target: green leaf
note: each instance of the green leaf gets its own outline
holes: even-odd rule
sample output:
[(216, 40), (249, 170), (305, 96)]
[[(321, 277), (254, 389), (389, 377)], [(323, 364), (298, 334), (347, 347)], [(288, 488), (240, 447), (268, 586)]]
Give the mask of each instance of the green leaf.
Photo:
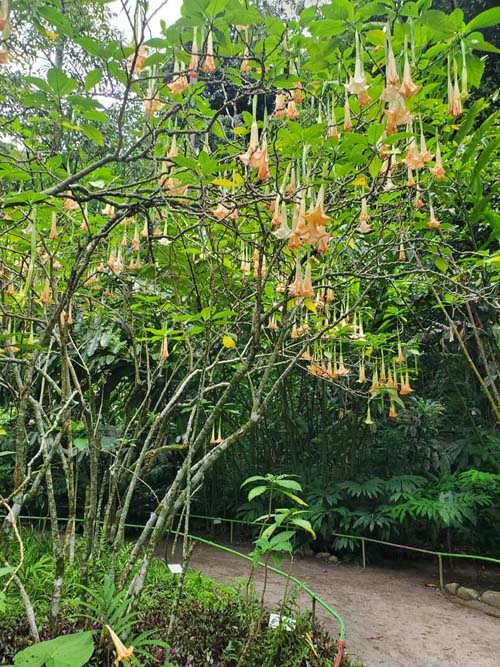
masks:
[(77, 86), (77, 81), (69, 77), (59, 68), (49, 68), (47, 75), (47, 81), (54, 92), (60, 97), (70, 94)]
[(46, 5), (39, 8), (38, 13), (53, 25), (58, 28), (59, 32), (72, 36), (73, 32), (72, 27), (70, 22), (64, 13), (54, 7)]
[(331, 19), (325, 19), (323, 20), (315, 21), (310, 24), (309, 27), (311, 34), (317, 37), (329, 37), (341, 34), (346, 30), (346, 25), (344, 21)]
[(109, 53), (107, 49), (97, 41), (88, 37), (82, 37), (75, 39), (76, 43), (80, 45), (82, 49), (91, 55), (98, 57), (105, 58), (109, 56)]
[(307, 532), (310, 533), (314, 540), (315, 538), (316, 540), (316, 534), (311, 525), (310, 522), (304, 519), (297, 518), (293, 518), (291, 522), (292, 524), (297, 526), (301, 528)]
[(87, 92), (91, 90), (95, 85), (101, 81), (103, 73), (101, 68), (95, 68), (89, 72), (86, 76), (84, 86)]
[(42, 642), (29, 647), (16, 654), (14, 661), (15, 667), (41, 667), (46, 664), (49, 667), (83, 667), (92, 656), (94, 649), (94, 644), (91, 630), (90, 631), (67, 635), (64, 635), (55, 639)]
[(500, 24), (500, 7), (496, 7), (485, 10), (476, 16), (468, 23), (466, 27), (466, 31), (469, 32), (480, 28), (484, 28), (494, 26)]
[(449, 267), (446, 261), (440, 257), (436, 257), (435, 262), (435, 264), (439, 271), (443, 272), (441, 273), (446, 273)]
[(460, 29), (460, 24), (457, 19), (450, 16), (441, 11), (431, 9), (422, 14), (421, 19), (420, 19), (422, 23), (433, 31), (437, 33), (442, 37), (449, 36), (456, 32)]
[(351, 20), (354, 15), (354, 8), (352, 4), (349, 0), (331, 0), (330, 3), (321, 7), (321, 11), (325, 17), (324, 18), (344, 21)]
[(252, 501), (255, 498), (265, 493), (268, 487), (264, 486), (256, 486), (249, 491), (248, 496), (248, 501)]
[(85, 126), (81, 126), (81, 131), (90, 139), (96, 143), (100, 146), (104, 146), (104, 142), (102, 134), (100, 130), (92, 126), (88, 125), (83, 125)]

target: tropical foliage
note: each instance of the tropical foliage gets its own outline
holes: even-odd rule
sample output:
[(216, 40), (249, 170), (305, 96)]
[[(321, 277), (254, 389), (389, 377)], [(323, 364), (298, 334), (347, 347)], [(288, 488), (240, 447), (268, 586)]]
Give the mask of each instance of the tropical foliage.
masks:
[[(234, 511), (241, 502), (240, 484), (250, 473), (299, 472), (314, 505), (314, 526), (328, 543), (331, 528), (374, 531), (429, 522), (438, 530), (494, 517), (494, 496), (498, 497), (498, 441), (493, 430), (500, 420), (498, 299), (500, 219), (498, 213), (498, 113), (493, 110), (496, 92), (480, 88), (483, 73), (498, 50), (482, 33), (500, 23), (500, 11), (493, 7), (467, 19), (459, 7), (448, 13), (433, 7), (431, 0), (374, 2), (339, 0), (299, 10), (291, 3), (278, 15), (254, 2), (187, 0), (175, 25), (159, 24), (145, 0), (122, 3), (2, 0), (0, 200), (1, 377), (1, 505), (5, 514), (0, 545), (15, 538), (20, 550), (0, 564), (8, 582), (22, 590), (23, 550), (17, 523), (22, 512), (48, 517), (55, 565), (48, 622), (57, 629), (67, 568), (73, 566), (78, 546), (82, 585), (91, 590), (101, 575), (96, 566), (106, 556), (108, 580), (126, 596), (131, 611), (143, 591), (156, 547), (181, 512), (187, 525), (193, 499), (206, 499), (205, 479), (222, 466), (227, 484), (219, 499), (231, 494)], [(119, 557), (127, 526), (134, 519), (145, 525), (124, 561)], [(451, 404), (469, 430), (459, 439), (451, 416), (446, 436), (442, 427)], [(120, 11), (131, 39), (110, 27), (111, 12)], [(23, 596), (34, 639), (39, 631), (28, 596)]]

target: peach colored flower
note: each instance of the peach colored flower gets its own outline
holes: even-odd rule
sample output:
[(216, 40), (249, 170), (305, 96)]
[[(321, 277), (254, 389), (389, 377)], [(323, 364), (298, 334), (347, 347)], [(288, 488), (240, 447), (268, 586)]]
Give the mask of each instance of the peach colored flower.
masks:
[[(391, 99), (388, 109), (384, 109), (384, 113), (387, 119), (386, 133), (391, 134), (396, 132), (398, 126), (408, 124), (411, 120), (411, 115), (405, 105), (404, 98), (396, 91), (395, 95), (391, 90), (389, 94), (384, 97)], [(386, 90), (383, 92), (387, 92), (387, 88)]]
[(214, 73), (216, 68), (215, 64), (213, 48), (213, 38), (212, 31), (210, 31), (207, 36), (206, 51), (206, 56), (202, 68), (204, 72), (209, 74)]
[(134, 647), (132, 646), (126, 648), (119, 638), (109, 625), (105, 625), (105, 629), (107, 629), (110, 636), (114, 645), (115, 651), (117, 656), (114, 662), (114, 667), (118, 667), (119, 663), (125, 660), (128, 662), (133, 655)]
[(159, 97), (157, 92), (154, 97), (144, 98), (144, 114), (146, 119), (152, 118), (155, 113), (162, 110), (165, 105), (161, 102)]
[(250, 71), (251, 71), (251, 66), (250, 61), (248, 55), (248, 49), (246, 46), (245, 48), (242, 60), (240, 66), (240, 72), (242, 73), (246, 73)]
[(332, 219), (324, 213), (324, 186), (322, 185), (318, 193), (314, 207), (304, 216), (305, 220), (307, 223), (315, 225), (316, 227), (320, 226), (324, 226)]
[(295, 104), (299, 105), (302, 104), (304, 95), (303, 94), (303, 84), (299, 81), (295, 84), (294, 88), (294, 92), (293, 95), (295, 103)]
[(274, 115), (277, 117), (284, 117), (286, 109), (286, 96), (282, 93), (278, 93), (275, 98), (275, 102)]
[(344, 122), (343, 127), (344, 131), (349, 131), (351, 130), (353, 126), (352, 122), (350, 109), (349, 102), (347, 94), (346, 95), (344, 107)]
[(437, 180), (445, 180), (446, 173), (443, 166), (442, 161), (441, 151), (439, 142), (438, 140), (436, 148), (436, 153), (435, 166), (429, 169), (431, 174), (437, 178)]
[(430, 213), (430, 218), (427, 224), (427, 227), (433, 229), (431, 228), (436, 228), (440, 227), (440, 222), (436, 217), (432, 203), (431, 201), (429, 205)]
[(174, 94), (181, 94), (185, 91), (188, 86), (188, 82), (187, 77), (183, 75), (178, 74), (174, 76), (171, 82), (167, 84), (167, 88)]
[(419, 92), (421, 86), (416, 85), (413, 81), (411, 75), (410, 65), (406, 45), (406, 38), (405, 40), (404, 63), (404, 69), (403, 80), (402, 84), (399, 89), (399, 93), (406, 99), (409, 99)]
[(386, 69), (386, 77), (387, 87), (392, 86), (397, 86), (399, 82), (399, 77), (396, 63), (394, 53), (392, 48), (391, 37), (389, 32), (387, 38), (387, 46)]
[(298, 111), (295, 100), (293, 98), (288, 100), (285, 111), (285, 115), (287, 119), (293, 120), (297, 119), (299, 114)]
[(128, 57), (127, 62), (127, 70), (132, 74), (139, 73), (144, 70), (147, 57), (147, 53), (145, 47), (142, 45)]
[(366, 234), (372, 231), (372, 229), (368, 222), (362, 220), (356, 228), (356, 231), (362, 234)]
[(359, 221), (362, 222), (368, 222), (370, 218), (367, 207), (367, 201), (365, 196), (363, 196), (362, 199), (361, 212), (359, 217)]
[(57, 238), (58, 234), (57, 225), (57, 215), (55, 211), (52, 211), (51, 222), (51, 228), (49, 234), (49, 239), (53, 240)]
[(237, 209), (230, 209), (220, 202), (214, 210), (213, 209), (213, 214), (218, 220), (222, 220), (227, 218), (235, 221), (238, 217), (238, 213)]
[(193, 39), (191, 47), (191, 53), (188, 74), (192, 79), (197, 79), (199, 75), (199, 53), (197, 39), (197, 29), (195, 25), (194, 30)]

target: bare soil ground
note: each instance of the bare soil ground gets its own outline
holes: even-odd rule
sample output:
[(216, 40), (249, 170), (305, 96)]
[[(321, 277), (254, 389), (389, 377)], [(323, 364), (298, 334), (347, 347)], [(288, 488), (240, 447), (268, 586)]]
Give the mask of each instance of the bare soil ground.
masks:
[[(431, 571), (414, 566), (394, 567), (370, 566), (365, 569), (351, 565), (334, 566), (313, 558), (297, 558), (293, 566), (293, 573), (342, 615), (346, 624), (346, 647), (351, 657), (363, 663), (365, 667), (500, 667), (500, 618), (489, 615), (480, 610), (466, 607), (452, 598), (442, 595), (438, 588), (427, 585), (436, 583), (436, 575)], [(197, 542), (189, 566), (221, 582), (235, 583), (248, 577), (250, 564), (243, 559)], [(284, 592), (284, 578), (270, 574), (265, 595), (266, 606), (271, 610), (277, 610)], [(324, 627), (334, 636), (338, 636), (338, 624), (322, 610), (318, 608), (317, 615)], [(302, 593), (297, 600), (302, 610), (310, 609), (310, 599)], [(263, 574), (261, 570), (256, 578), (257, 590), (262, 590)], [(235, 549), (248, 554), (248, 545), (238, 545)], [(169, 562), (179, 562), (172, 559), (169, 551)], [(287, 570), (286, 562), (281, 568)]]

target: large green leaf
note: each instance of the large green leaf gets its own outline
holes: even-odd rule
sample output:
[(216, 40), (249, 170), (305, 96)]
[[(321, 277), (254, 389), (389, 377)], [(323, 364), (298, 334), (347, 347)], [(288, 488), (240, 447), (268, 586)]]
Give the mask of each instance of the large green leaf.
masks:
[(500, 24), (500, 7), (495, 7), (486, 10), (482, 12), (476, 16), (468, 23), (466, 27), (466, 31), (469, 32), (482, 28), (494, 26)]
[(47, 667), (81, 667), (86, 664), (93, 654), (94, 648), (94, 644), (91, 630), (87, 631), (63, 636), (36, 644), (25, 649), (17, 654), (14, 659), (15, 667), (42, 667), (44, 664)]
[(52, 90), (59, 96), (65, 96), (72, 92), (77, 86), (77, 81), (69, 77), (59, 68), (50, 68), (47, 74), (47, 80)]

